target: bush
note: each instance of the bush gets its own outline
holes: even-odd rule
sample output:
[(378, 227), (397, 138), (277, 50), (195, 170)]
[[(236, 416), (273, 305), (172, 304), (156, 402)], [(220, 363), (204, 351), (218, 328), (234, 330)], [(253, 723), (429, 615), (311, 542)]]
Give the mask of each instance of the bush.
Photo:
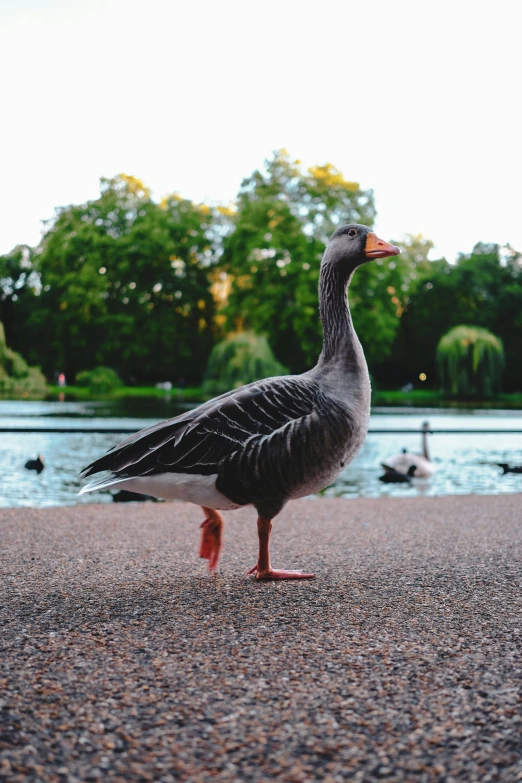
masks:
[(233, 333), (213, 348), (208, 363), (203, 388), (204, 394), (213, 395), (222, 393), (254, 381), (273, 376), (287, 374), (287, 369), (277, 361), (265, 337), (259, 336), (251, 332)]
[(7, 374), (13, 378), (20, 379), (27, 378), (29, 371), (29, 366), (22, 356), (14, 351), (6, 347), (4, 350), (3, 363), (4, 368)]
[(0, 321), (0, 393), (5, 396), (21, 397), (32, 396), (40, 397), (44, 396), (47, 390), (46, 379), (38, 368), (30, 367), (21, 355), (9, 348), (6, 343), (4, 327)]
[(84, 387), (88, 387), (93, 394), (102, 394), (113, 390), (122, 386), (122, 382), (116, 372), (111, 368), (101, 366), (92, 370), (79, 372), (76, 376), (76, 385)]
[(486, 329), (479, 327), (462, 325), (452, 329), (439, 340), (436, 357), (443, 392), (450, 396), (464, 398), (482, 397), (486, 398), (500, 392), (504, 358), (503, 345), (501, 340)]

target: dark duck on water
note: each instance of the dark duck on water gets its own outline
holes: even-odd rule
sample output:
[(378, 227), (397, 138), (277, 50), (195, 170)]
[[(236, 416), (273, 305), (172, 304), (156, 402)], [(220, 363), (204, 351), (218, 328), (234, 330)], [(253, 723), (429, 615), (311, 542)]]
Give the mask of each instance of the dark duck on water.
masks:
[(37, 455), (39, 456), (35, 459), (30, 459), (25, 463), (24, 467), (29, 470), (35, 470), (39, 474), (44, 470), (44, 464), (43, 459), (41, 455)]
[(319, 285), (319, 306), (323, 329), (323, 348), (315, 368), (300, 375), (269, 378), (235, 389), (175, 418), (157, 424), (129, 437), (82, 471), (82, 478), (106, 470), (109, 474), (82, 487), (81, 493), (114, 487), (168, 499), (179, 499), (201, 505), (204, 511), (200, 555), (208, 560), (211, 572), (217, 568), (220, 554), (223, 518), (219, 511), (252, 505), (256, 510), (259, 543), (258, 560), (249, 572), (259, 579), (309, 579), (315, 574), (291, 570), (276, 570), (271, 565), (269, 543), (273, 520), (289, 500), (304, 497), (329, 485), (357, 454), (366, 436), (370, 410), (370, 382), (363, 350), (354, 329), (348, 304), (347, 289), (356, 268), (372, 259), (398, 255), (400, 249), (380, 239), (366, 226), (354, 224), (340, 227), (333, 235), (322, 260)]
[(505, 463), (497, 463), (500, 468), (501, 466), (503, 473), (500, 475), (505, 475), (509, 473), (520, 474), (522, 474), (522, 465), (520, 466), (509, 466), (509, 464)]

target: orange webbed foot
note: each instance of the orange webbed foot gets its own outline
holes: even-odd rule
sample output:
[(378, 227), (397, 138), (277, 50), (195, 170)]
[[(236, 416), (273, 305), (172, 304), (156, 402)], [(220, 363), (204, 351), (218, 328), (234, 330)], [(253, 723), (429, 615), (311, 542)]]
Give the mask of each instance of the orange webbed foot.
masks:
[(315, 578), (315, 573), (306, 573), (300, 570), (278, 570), (270, 568), (265, 571), (260, 571), (257, 564), (247, 572), (250, 574), (255, 574), (256, 579), (265, 581), (274, 580), (297, 579), (311, 579)]
[(208, 560), (208, 567), (211, 572), (215, 572), (218, 566), (222, 543), (222, 537), (223, 519), (220, 513), (213, 509), (203, 508), (207, 516), (201, 525), (202, 534), (199, 551), (200, 557)]

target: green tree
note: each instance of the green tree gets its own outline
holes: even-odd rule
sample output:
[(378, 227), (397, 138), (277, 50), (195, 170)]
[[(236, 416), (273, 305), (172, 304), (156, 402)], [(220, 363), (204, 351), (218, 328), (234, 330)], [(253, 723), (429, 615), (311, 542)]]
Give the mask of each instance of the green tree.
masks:
[(38, 368), (30, 367), (21, 355), (7, 346), (3, 324), (0, 321), (0, 393), (6, 394), (43, 397), (47, 389), (45, 378)]
[[(174, 193), (156, 204), (143, 182), (125, 175), (102, 180), (100, 196), (89, 203), (62, 207), (47, 225), (42, 242), (35, 250), (22, 245), (0, 258), (0, 318), (4, 321), (9, 345), (33, 364), (41, 364), (50, 379), (61, 370), (71, 379), (78, 371), (103, 366), (113, 368), (125, 381), (154, 382), (161, 380), (200, 382), (213, 343), (230, 332), (249, 330), (267, 337), (276, 357), (295, 373), (311, 367), (321, 349), (321, 328), (316, 301), (320, 261), (328, 238), (338, 225), (352, 221), (372, 226), (375, 216), (373, 193), (346, 179), (331, 163), (306, 169), (282, 149), (243, 181), (234, 209), (192, 203)], [(470, 323), (490, 330), (503, 341), (506, 359), (505, 390), (522, 390), (522, 267), (520, 255), (508, 248), (480, 243), (453, 265), (442, 259), (430, 261), (434, 245), (423, 237), (407, 235), (399, 244), (403, 252), (396, 258), (372, 261), (358, 269), (350, 288), (352, 315), (372, 372), (379, 386), (398, 386), (426, 372), (429, 385), (436, 382), (436, 348), (441, 336), (455, 325)]]
[(0, 256), (0, 320), (4, 326), (8, 343), (14, 350), (26, 353), (26, 344), (30, 341), (31, 335), (27, 328), (28, 318), (33, 309), (35, 297), (40, 291), (40, 276), (34, 267), (34, 250), (26, 245), (21, 245), (14, 248), (10, 253)]
[(38, 355), (49, 374), (61, 370), (73, 378), (78, 371), (102, 365), (112, 367), (127, 381), (151, 382), (182, 377), (192, 381), (201, 378), (214, 337), (214, 301), (209, 284), (209, 266), (223, 230), (222, 216), (216, 220), (217, 229), (212, 226), (212, 211), (204, 205), (197, 205), (176, 195), (164, 199), (161, 204), (153, 202), (148, 191), (138, 179), (124, 175), (102, 180), (100, 198), (86, 204), (61, 208), (48, 226), (37, 255), (37, 264), (42, 286), (38, 304), (30, 318), (34, 339), (31, 349), (33, 355)]
[(394, 241), (401, 249), (401, 255), (386, 259), (378, 259), (366, 264), (356, 271), (350, 289), (350, 301), (353, 308), (353, 320), (363, 345), (369, 366), (377, 381), (393, 382), (397, 358), (395, 354), (394, 347), (403, 313), (408, 304), (410, 296), (431, 268), (431, 263), (428, 259), (428, 254), (433, 250), (433, 243), (420, 236), (406, 234), (401, 241)]
[[(316, 240), (303, 234), (299, 221), (292, 213), (287, 203), (266, 197), (253, 199), (249, 192), (240, 195), (234, 231), (225, 243), (220, 268), (226, 271), (230, 288), (224, 313), (226, 317), (226, 331), (253, 330), (268, 337), (279, 359), (296, 371), (302, 370), (318, 352), (320, 344), (320, 326), (317, 311), (317, 289), (318, 271), (321, 249)], [(308, 288), (313, 292), (310, 298)]]
[[(382, 386), (393, 388), (413, 379), (409, 368), (411, 337), (405, 326), (411, 301), (425, 280), (434, 273), (434, 269), (445, 268), (445, 260), (430, 261), (429, 256), (433, 251), (434, 246), (432, 241), (420, 235), (405, 234), (401, 240), (392, 241), (401, 248), (401, 255), (388, 260), (378, 260), (364, 268), (364, 274), (372, 279), (366, 288), (366, 296), (376, 303), (372, 324), (368, 324), (367, 333), (377, 335), (379, 341), (384, 340), (385, 346), (378, 346), (378, 355), (371, 364), (377, 383)], [(425, 369), (424, 364), (416, 373), (414, 377), (418, 378), (419, 373)], [(364, 309), (360, 315), (364, 318)]]
[(111, 368), (101, 366), (87, 371), (83, 371), (77, 374), (75, 380), (78, 386), (88, 387), (93, 394), (103, 394), (114, 390), (122, 386), (121, 380), (115, 371)]
[(277, 357), (295, 372), (303, 371), (316, 361), (321, 347), (321, 331), (317, 303), (317, 289), (320, 261), (324, 251), (324, 241), (336, 226), (348, 222), (371, 224), (375, 215), (372, 191), (361, 191), (357, 184), (348, 181), (330, 164), (303, 172), (298, 161), (292, 160), (284, 150), (275, 153), (262, 168), (243, 181), (238, 199), (233, 232), (225, 239), (220, 268), (226, 272), (230, 288), (223, 312), (226, 319), (226, 330), (251, 329), (258, 333), (267, 335)]
[(454, 265), (443, 260), (432, 262), (411, 293), (401, 322), (397, 345), (394, 350), (402, 381), (418, 379), (419, 372), (425, 372), (432, 387), (437, 379), (436, 349), (441, 336), (454, 326), (469, 323), (488, 329), (500, 338), (504, 345), (506, 364), (503, 382), (506, 390), (514, 391), (522, 389), (522, 369), (519, 358), (522, 353), (522, 268), (519, 255), (511, 250), (502, 254), (498, 245), (478, 243), (470, 254), (461, 254)]
[(467, 399), (477, 397), (489, 398), (501, 390), (502, 371), (504, 364), (504, 355), (502, 341), (486, 329), (478, 327), (461, 325), (453, 328), (440, 339), (437, 349), (437, 362), (443, 391), (450, 396)]
[(242, 332), (229, 335), (226, 339), (214, 346), (210, 356), (205, 377), (204, 390), (207, 395), (219, 394), (248, 383), (265, 378), (286, 374), (286, 368), (277, 361), (265, 337), (258, 336), (251, 332)]

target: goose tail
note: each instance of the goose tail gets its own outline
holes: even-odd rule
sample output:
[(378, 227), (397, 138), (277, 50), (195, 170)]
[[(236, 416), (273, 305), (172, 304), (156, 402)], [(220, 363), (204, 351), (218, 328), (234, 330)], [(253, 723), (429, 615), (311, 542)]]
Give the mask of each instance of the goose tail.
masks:
[(83, 495), (91, 492), (105, 489), (119, 484), (128, 481), (129, 476), (123, 476), (112, 473), (92, 480), (89, 483), (82, 487), (78, 494)]

